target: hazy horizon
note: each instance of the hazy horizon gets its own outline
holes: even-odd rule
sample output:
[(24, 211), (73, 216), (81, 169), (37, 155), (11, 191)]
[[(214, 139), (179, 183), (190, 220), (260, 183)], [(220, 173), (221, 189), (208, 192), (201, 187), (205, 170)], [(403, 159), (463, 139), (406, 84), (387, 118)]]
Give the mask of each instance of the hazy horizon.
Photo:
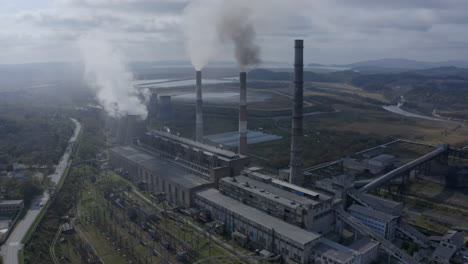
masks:
[[(304, 38), (306, 48), (305, 59), (308, 63), (331, 64), (347, 64), (361, 61), (388, 58), (402, 58), (427, 62), (457, 60), (468, 60), (468, 37), (465, 33), (468, 28), (468, 20), (465, 15), (468, 10), (468, 2), (455, 0), (445, 1), (394, 1), (390, 3), (364, 0), (344, 1), (340, 0), (326, 1), (308, 1), (304, 0), (284, 1), (278, 0), (272, 1), (251, 1), (251, 22), (257, 35), (255, 42), (260, 48), (260, 58), (264, 61), (290, 62), (293, 52), (291, 45), (293, 38)], [(4, 25), (0, 31), (0, 64), (15, 64), (45, 62), (71, 62), (81, 60), (77, 45), (78, 40), (84, 36), (94, 34), (108, 40), (127, 57), (128, 61), (144, 61), (189, 60), (183, 29), (184, 8), (199, 1), (177, 0), (37, 0), (20, 0), (14, 1), (0, 0), (0, 15)], [(234, 61), (234, 50), (231, 42), (217, 45), (216, 61)]]

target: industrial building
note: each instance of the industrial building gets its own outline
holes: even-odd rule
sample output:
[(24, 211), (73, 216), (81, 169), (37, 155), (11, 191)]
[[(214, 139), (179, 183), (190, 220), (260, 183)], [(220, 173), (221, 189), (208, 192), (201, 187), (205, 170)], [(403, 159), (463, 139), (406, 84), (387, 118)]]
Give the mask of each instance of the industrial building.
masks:
[(268, 214), (258, 210), (225, 195), (215, 189), (209, 189), (198, 191), (195, 195), (195, 205), (199, 208), (209, 212), (212, 220), (217, 220), (222, 221), (225, 225), (225, 230), (229, 232), (238, 232), (247, 236), (252, 245), (260, 249), (266, 249), (281, 255), (286, 259), (291, 259), (299, 263), (309, 263), (309, 255), (313, 246), (317, 243), (320, 236), (319, 234), (305, 230), (280, 220)]
[(219, 188), (224, 194), (245, 204), (265, 212), (288, 223), (296, 225), (302, 228), (324, 234), (328, 233), (332, 228), (333, 217), (332, 213), (333, 207), (333, 197), (286, 183), (264, 174), (246, 169), (243, 173), (243, 175), (221, 179)]
[(137, 142), (138, 146), (146, 150), (163, 159), (169, 160), (173, 163), (196, 175), (211, 181), (217, 185), (219, 178), (238, 175), (250, 162), (249, 157), (237, 154), (230, 151), (217, 148), (198, 142), (161, 131), (152, 131), (144, 134), (142, 138)]
[(375, 260), (378, 256), (378, 251), (379, 243), (368, 238), (362, 238), (353, 243), (348, 247), (342, 245), (334, 242), (328, 239), (322, 238), (317, 246), (313, 250), (312, 255), (315, 263), (323, 263), (346, 264), (368, 264)]
[(0, 203), (0, 215), (8, 215), (15, 214), (21, 211), (24, 207), (24, 201), (22, 200), (1, 200)]
[(466, 252), (462, 250), (464, 243), (464, 238), (462, 234), (456, 231), (450, 230), (443, 236), (433, 236), (429, 237), (432, 245), (435, 249), (432, 255), (432, 263), (437, 264), (446, 264), (454, 262), (457, 263), (466, 263), (468, 260)]
[(168, 201), (177, 206), (188, 208), (192, 205), (193, 191), (202, 188), (212, 186), (212, 182), (194, 175), (164, 160), (159, 159), (146, 153), (139, 149), (133, 146), (120, 146), (110, 149), (110, 163), (113, 168), (121, 168), (124, 176), (139, 186), (146, 189), (156, 195), (163, 195)]
[(395, 238), (398, 216), (394, 216), (386, 213), (374, 210), (368, 207), (361, 206), (361, 205), (354, 204), (348, 208), (349, 213), (358, 219), (378, 234), (385, 238), (391, 241)]

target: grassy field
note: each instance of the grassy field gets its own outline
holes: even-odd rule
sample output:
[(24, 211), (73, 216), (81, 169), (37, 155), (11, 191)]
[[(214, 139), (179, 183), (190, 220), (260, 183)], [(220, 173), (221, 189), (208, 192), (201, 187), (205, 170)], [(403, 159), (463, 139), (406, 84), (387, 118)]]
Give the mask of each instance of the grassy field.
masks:
[[(406, 139), (435, 144), (445, 142), (458, 146), (468, 145), (468, 127), (455, 123), (441, 122), (410, 118), (391, 113), (383, 109), (382, 106), (393, 102), (383, 94), (369, 92), (346, 84), (332, 83), (308, 83), (304, 94), (305, 100), (324, 109), (336, 109), (336, 112), (305, 116), (304, 121), (304, 163), (305, 167), (351, 155), (355, 152), (398, 138)], [(290, 135), (291, 119), (258, 118), (250, 112), (247, 126), (251, 130), (261, 130), (267, 133), (283, 136), (282, 140), (249, 145), (249, 152), (260, 158), (253, 158), (254, 162), (275, 170), (287, 167), (289, 162)], [(209, 108), (205, 112), (205, 135), (234, 131), (238, 130), (238, 118), (236, 109), (230, 112), (218, 111)], [(194, 138), (194, 107), (182, 108), (175, 105), (175, 121), (166, 125), (171, 126), (171, 130), (189, 138)], [(271, 101), (265, 102), (263, 107), (270, 109), (277, 109), (285, 106), (281, 103), (277, 103), (276, 100), (292, 102), (289, 97), (292, 93), (292, 88), (286, 88), (283, 84), (271, 82), (270, 88), (256, 89), (270, 93), (277, 92)], [(219, 89), (231, 89), (236, 90), (234, 86), (225, 85)], [(209, 91), (216, 91), (212, 86)]]

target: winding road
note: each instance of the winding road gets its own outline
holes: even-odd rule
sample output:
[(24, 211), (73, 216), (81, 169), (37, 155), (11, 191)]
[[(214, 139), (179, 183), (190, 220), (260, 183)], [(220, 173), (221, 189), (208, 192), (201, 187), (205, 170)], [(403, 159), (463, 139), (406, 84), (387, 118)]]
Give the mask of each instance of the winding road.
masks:
[[(18, 255), (18, 251), (22, 249), (24, 245), (21, 242), (24, 237), (42, 210), (47, 210), (41, 205), (45, 205), (48, 201), (50, 197), (46, 190), (43, 194), (33, 199), (31, 207), (24, 218), (18, 223), (3, 246), (1, 248), (1, 254), (4, 259), (4, 263), (13, 264), (19, 264)], [(49, 176), (55, 184), (58, 184), (60, 180), (63, 176), (66, 169), (70, 163), (69, 159), (74, 145), (81, 129), (81, 124), (75, 119), (71, 118), (71, 119), (75, 125), (75, 130), (62, 157), (59, 162), (54, 173)]]

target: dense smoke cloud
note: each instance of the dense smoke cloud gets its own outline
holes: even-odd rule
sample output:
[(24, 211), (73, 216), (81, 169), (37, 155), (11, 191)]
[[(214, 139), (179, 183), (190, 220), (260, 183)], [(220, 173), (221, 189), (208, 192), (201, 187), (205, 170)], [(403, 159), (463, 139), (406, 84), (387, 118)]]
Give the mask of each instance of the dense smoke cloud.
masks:
[(147, 109), (144, 102), (147, 98), (147, 92), (138, 90), (133, 84), (133, 74), (127, 69), (126, 62), (123, 56), (112, 46), (110, 42), (102, 38), (100, 34), (90, 34), (80, 38), (78, 44), (82, 55), (85, 68), (85, 77), (95, 91), (98, 101), (108, 114), (113, 117), (121, 117), (128, 114), (140, 116), (143, 120), (147, 118)]
[(229, 1), (227, 0), (223, 2), (221, 12), (222, 16), (217, 28), (219, 36), (225, 41), (232, 40), (235, 48), (235, 55), (239, 66), (243, 71), (246, 66), (253, 65), (260, 63), (260, 47), (255, 43), (256, 35), (251, 17), (254, 12), (250, 7), (246, 1)]
[(237, 0), (235, 1), (229, 0), (195, 0), (184, 9), (184, 30), (186, 38), (187, 50), (193, 65), (197, 70), (201, 70), (207, 63), (215, 57), (219, 48), (222, 44), (231, 42), (234, 44), (236, 60), (239, 66), (242, 70), (247, 66), (256, 64), (260, 62), (260, 47), (255, 44), (256, 36), (253, 20), (256, 9), (252, 2), (256, 1)]

